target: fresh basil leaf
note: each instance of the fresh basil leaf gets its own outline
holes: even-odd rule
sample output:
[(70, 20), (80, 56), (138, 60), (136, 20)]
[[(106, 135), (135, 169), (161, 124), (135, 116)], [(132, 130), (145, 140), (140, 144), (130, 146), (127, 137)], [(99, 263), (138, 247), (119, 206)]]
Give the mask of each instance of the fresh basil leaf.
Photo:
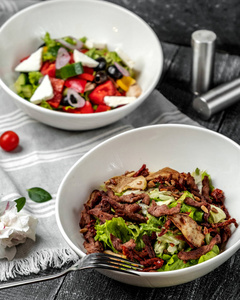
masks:
[(21, 197), (21, 198), (14, 200), (16, 202), (17, 212), (20, 212), (21, 210), (24, 206), (26, 202), (26, 198), (25, 197)]
[(48, 201), (52, 199), (52, 197), (48, 192), (41, 188), (37, 187), (32, 187), (34, 188), (27, 189), (29, 198), (35, 202), (36, 202), (40, 203)]

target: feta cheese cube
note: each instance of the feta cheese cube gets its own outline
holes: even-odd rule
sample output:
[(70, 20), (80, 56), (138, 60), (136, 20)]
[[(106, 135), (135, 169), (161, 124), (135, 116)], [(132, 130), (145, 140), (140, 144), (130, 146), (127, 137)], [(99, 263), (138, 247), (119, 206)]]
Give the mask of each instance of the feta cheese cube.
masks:
[(127, 66), (132, 69), (133, 68), (135, 63), (134, 62), (134, 61), (130, 59), (128, 55), (119, 48), (118, 48), (115, 50), (118, 55)]
[(48, 100), (52, 98), (53, 98), (54, 94), (52, 85), (48, 75), (45, 75), (41, 83), (35, 91), (31, 98), (30, 97), (30, 102), (34, 103), (35, 104), (39, 104), (44, 100)]
[(131, 103), (136, 100), (136, 97), (132, 97), (118, 96), (105, 96), (104, 99), (104, 103), (109, 106), (112, 107), (116, 107), (122, 105), (128, 104)]
[(95, 60), (89, 57), (83, 53), (75, 49), (73, 53), (73, 57), (76, 64), (76, 62), (81, 62), (83, 66), (85, 66), (93, 68), (98, 66), (99, 62), (95, 61)]
[(41, 47), (35, 52), (30, 55), (27, 59), (23, 60), (20, 64), (16, 66), (15, 71), (21, 72), (25, 72), (38, 71), (40, 70), (42, 63), (42, 57), (43, 47)]
[(88, 39), (85, 43), (86, 47), (90, 49), (91, 48), (103, 49), (107, 47), (106, 43), (102, 43), (96, 42), (90, 39)]

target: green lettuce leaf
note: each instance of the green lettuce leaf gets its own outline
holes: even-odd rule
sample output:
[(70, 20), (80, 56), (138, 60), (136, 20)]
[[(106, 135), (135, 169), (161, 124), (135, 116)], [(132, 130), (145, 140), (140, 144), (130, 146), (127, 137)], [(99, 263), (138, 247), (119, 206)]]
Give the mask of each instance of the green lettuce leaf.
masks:
[(214, 207), (218, 212), (216, 213), (211, 210), (210, 209), (210, 214), (208, 219), (209, 223), (219, 223), (226, 219), (226, 215), (224, 211), (220, 208), (214, 205), (211, 205), (211, 207)]
[(162, 268), (157, 271), (168, 271), (181, 269), (197, 264), (197, 260), (190, 260), (185, 263), (184, 261), (179, 259), (177, 255), (178, 254), (174, 254)]
[(186, 213), (184, 212), (188, 212), (190, 213), (189, 216), (190, 217), (197, 222), (202, 222), (203, 220), (204, 213), (201, 209), (200, 211), (199, 209), (192, 206), (188, 205), (184, 203), (183, 203), (181, 207), (181, 212)]
[(175, 200), (173, 196), (171, 196), (171, 192), (167, 191), (159, 191), (158, 187), (153, 189), (150, 189), (148, 192), (149, 197), (152, 199), (153, 199), (158, 202), (159, 201), (158, 205), (159, 204), (164, 204), (168, 205)]
[(102, 225), (98, 224), (95, 226), (96, 232), (95, 240), (102, 241), (107, 246), (113, 250), (111, 251), (118, 252), (113, 246), (110, 236), (110, 234), (111, 234), (118, 238), (124, 243), (130, 240), (133, 236), (132, 230), (128, 228), (123, 218), (119, 217), (117, 218), (113, 218), (112, 220), (108, 220), (103, 224)]
[(162, 255), (164, 250), (166, 249), (169, 254), (173, 254), (182, 250), (186, 244), (185, 241), (178, 239), (177, 236), (172, 233), (173, 232), (168, 231), (167, 233), (159, 237), (158, 235), (157, 240), (155, 244), (154, 245), (154, 250), (157, 255)]
[(204, 255), (203, 255), (199, 258), (198, 263), (201, 263), (210, 259), (218, 255), (220, 251), (218, 246), (216, 245), (214, 245), (211, 251), (210, 251)]

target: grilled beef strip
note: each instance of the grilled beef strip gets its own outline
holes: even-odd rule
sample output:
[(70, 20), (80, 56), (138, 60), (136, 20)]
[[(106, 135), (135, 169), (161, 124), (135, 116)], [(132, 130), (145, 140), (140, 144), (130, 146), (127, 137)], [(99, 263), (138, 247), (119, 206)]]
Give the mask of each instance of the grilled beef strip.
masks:
[(205, 245), (193, 250), (192, 250), (189, 252), (180, 251), (178, 254), (178, 258), (185, 261), (195, 259), (197, 259), (211, 250), (215, 244), (219, 244), (221, 242), (221, 238), (220, 235), (215, 235), (217, 236), (213, 237), (209, 245)]
[(172, 208), (168, 208), (168, 206), (166, 204), (158, 205), (156, 203), (153, 199), (151, 205), (148, 209), (148, 213), (154, 216), (155, 217), (160, 217), (166, 215), (172, 215), (180, 212), (181, 207), (181, 203), (178, 203), (177, 206), (176, 206)]

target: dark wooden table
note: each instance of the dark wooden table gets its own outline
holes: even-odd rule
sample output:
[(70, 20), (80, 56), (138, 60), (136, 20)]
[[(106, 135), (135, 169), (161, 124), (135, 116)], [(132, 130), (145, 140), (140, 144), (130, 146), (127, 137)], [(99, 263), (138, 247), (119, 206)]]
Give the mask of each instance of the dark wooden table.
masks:
[[(240, 250), (220, 267), (208, 274), (198, 279), (186, 284), (167, 288), (154, 289), (129, 286), (112, 280), (93, 270), (71, 273), (61, 278), (50, 281), (30, 285), (7, 289), (0, 291), (0, 300), (55, 299), (108, 300), (116, 299), (121, 300), (127, 300), (131, 299), (135, 300), (180, 299), (192, 299), (196, 300), (205, 299), (209, 300), (220, 299), (240, 299)], [(240, 144), (240, 102), (213, 116), (207, 121), (203, 121), (192, 108), (192, 104), (193, 96), (190, 91), (190, 80), (191, 48), (187, 46), (183, 46), (162, 42), (165, 61), (163, 74), (157, 88), (160, 92), (183, 112), (191, 118), (207, 128), (218, 132), (230, 138)], [(215, 64), (214, 81), (215, 86), (234, 79), (238, 77), (240, 72), (240, 56), (230, 54), (222, 52), (217, 52)], [(54, 272), (50, 268), (42, 275)], [(133, 9), (133, 3), (129, 5), (129, 9)], [(134, 4), (140, 3), (143, 1), (138, 1)], [(142, 10), (142, 16), (146, 17)], [(141, 14), (138, 9), (137, 13)]]

